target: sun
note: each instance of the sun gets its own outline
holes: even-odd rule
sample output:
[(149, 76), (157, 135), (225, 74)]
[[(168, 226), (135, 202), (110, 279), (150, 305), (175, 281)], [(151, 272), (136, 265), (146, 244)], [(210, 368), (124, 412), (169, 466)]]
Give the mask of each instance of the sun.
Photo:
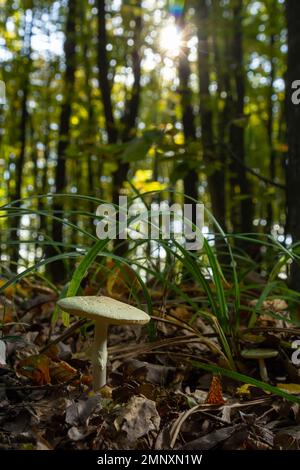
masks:
[(159, 40), (160, 48), (163, 53), (169, 57), (175, 57), (179, 55), (181, 50), (182, 42), (182, 34), (179, 28), (173, 23), (170, 23), (163, 27), (160, 33)]

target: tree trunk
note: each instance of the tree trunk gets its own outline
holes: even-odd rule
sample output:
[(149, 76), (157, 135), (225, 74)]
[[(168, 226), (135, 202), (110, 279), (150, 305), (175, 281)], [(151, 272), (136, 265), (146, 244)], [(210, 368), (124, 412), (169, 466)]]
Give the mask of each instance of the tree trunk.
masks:
[(232, 165), (232, 171), (236, 174), (236, 179), (233, 179), (233, 184), (238, 186), (242, 198), (240, 204), (240, 224), (235, 223), (238, 221), (233, 221), (234, 230), (243, 233), (248, 233), (252, 231), (252, 226), (254, 210), (250, 187), (245, 168), (243, 165), (245, 161), (244, 127), (242, 121), (244, 118), (244, 103), (245, 91), (244, 74), (243, 51), (243, 33), (242, 26), (243, 0), (234, 0), (233, 13), (233, 27), (232, 50), (232, 55), (234, 66), (235, 98), (234, 101), (235, 115), (230, 127), (230, 149), (233, 155), (235, 161)]
[[(22, 187), (23, 175), (26, 151), (26, 139), (28, 115), (27, 105), (30, 86), (30, 75), (32, 63), (31, 54), (32, 49), (31, 46), (31, 42), (33, 23), (34, 18), (33, 13), (30, 22), (27, 21), (27, 9), (25, 12), (25, 26), (23, 52), (24, 54), (24, 79), (22, 89), (21, 112), (19, 131), (20, 150), (19, 155), (16, 161), (15, 174), (15, 183), (14, 190), (12, 194), (12, 201), (19, 201), (22, 195)], [(15, 271), (19, 256), (19, 232), (21, 221), (21, 215), (11, 218), (11, 228), (10, 241), (15, 242), (12, 246), (11, 254), (12, 270)], [(20, 206), (20, 201), (14, 205), (16, 211)]]
[(98, 67), (99, 81), (102, 100), (108, 143), (116, 143), (118, 136), (113, 113), (113, 107), (111, 97), (111, 88), (108, 76), (108, 64), (106, 48), (107, 44), (106, 22), (105, 17), (105, 0), (97, 0), (97, 6), (98, 14), (97, 12), (98, 26), (98, 42), (97, 53)]
[[(276, 154), (273, 143), (274, 110), (274, 106), (272, 98), (274, 90), (274, 82), (276, 74), (276, 70), (275, 53), (274, 49), (275, 45), (275, 37), (276, 32), (274, 22), (274, 15), (276, 11), (277, 0), (273, 0), (270, 6), (269, 15), (270, 28), (271, 32), (270, 37), (270, 63), (271, 67), (270, 76), (270, 84), (268, 92), (268, 111), (267, 132), (269, 148), (269, 176), (271, 181), (274, 181), (276, 176), (276, 167), (275, 162)], [(267, 225), (268, 231), (270, 234), (274, 220), (273, 200), (268, 202), (267, 215)]]
[[(124, 143), (135, 137), (136, 129), (136, 121), (137, 119), (140, 101), (141, 82), (141, 61), (140, 46), (142, 27), (142, 13), (141, 13), (135, 17), (135, 23), (133, 41), (134, 41), (133, 50), (131, 56), (131, 64), (134, 80), (131, 91), (131, 96), (127, 97), (125, 105), (125, 109), (122, 121), (123, 131), (122, 129), (121, 138)], [(123, 183), (127, 178), (129, 168), (129, 164), (121, 161), (120, 160), (118, 168), (114, 175), (113, 184), (113, 202), (118, 205), (118, 200), (119, 192), (122, 187)], [(137, 8), (141, 8), (141, 4), (140, 1), (136, 4)]]
[[(226, 197), (226, 183), (228, 176), (228, 124), (232, 109), (232, 99), (230, 75), (230, 61), (227, 53), (228, 49), (228, 38), (224, 37), (225, 28), (220, 29), (215, 28), (212, 33), (214, 56), (214, 63), (216, 70), (218, 86), (218, 98), (220, 103), (224, 102), (223, 109), (218, 112), (217, 121), (218, 142), (217, 153), (222, 175), (220, 176), (218, 192), (223, 201), (224, 209), (222, 224), (223, 231), (227, 232), (228, 228), (227, 217), (228, 205)], [(212, 0), (213, 23), (217, 25), (222, 21), (224, 11), (220, 4), (219, 0)]]
[[(119, 136), (121, 141), (125, 142), (134, 137), (137, 118), (140, 100), (140, 90), (141, 66), (140, 43), (142, 28), (142, 13), (135, 16), (134, 39), (133, 50), (131, 56), (131, 63), (134, 79), (130, 97), (126, 98), (125, 111), (122, 120), (122, 127), (121, 132), (118, 132), (113, 113), (113, 107), (111, 95), (111, 88), (108, 77), (108, 63), (106, 50), (107, 40), (105, 14), (105, 0), (97, 0), (98, 16), (98, 62), (99, 80), (104, 111), (106, 130), (109, 143), (116, 143)], [(117, 171), (113, 174), (112, 193), (112, 199), (114, 204), (118, 205), (120, 190), (127, 177), (129, 164), (119, 161)], [(118, 255), (123, 255), (127, 248), (127, 244), (123, 242), (120, 246), (117, 242), (115, 250)], [(140, 0), (135, 7), (141, 7)]]
[[(96, 191), (100, 188), (97, 187), (100, 183), (101, 174), (98, 173), (98, 165), (95, 169), (95, 162), (93, 161), (93, 157), (96, 153), (97, 131), (97, 125), (93, 99), (91, 80), (92, 74), (92, 63), (89, 56), (90, 49), (89, 45), (90, 41), (90, 19), (89, 11), (83, 3), (81, 5), (81, 14), (84, 20), (81, 25), (81, 31), (83, 46), (83, 61), (85, 77), (85, 89), (87, 112), (87, 128), (84, 136), (84, 148), (86, 154), (87, 162), (88, 195), (95, 196)], [(94, 203), (90, 201), (89, 210), (92, 215), (95, 212), (96, 208)], [(98, 156), (99, 161), (102, 156)], [(91, 218), (91, 227), (93, 221)], [(85, 143), (88, 140), (88, 144)]]
[(221, 226), (226, 226), (225, 220), (224, 173), (224, 168), (218, 168), (220, 162), (218, 161), (216, 149), (214, 144), (213, 125), (213, 119), (212, 104), (209, 89), (210, 80), (209, 75), (209, 57), (208, 34), (208, 22), (209, 18), (207, 0), (200, 0), (198, 10), (198, 43), (199, 65), (200, 101), (200, 112), (203, 152), (204, 161), (208, 168), (207, 181), (211, 199), (212, 214)]
[[(70, 134), (70, 123), (72, 107), (72, 103), (74, 95), (74, 87), (76, 64), (76, 7), (77, 0), (69, 0), (68, 5), (68, 10), (66, 24), (65, 41), (64, 45), (65, 61), (66, 66), (64, 78), (64, 100), (61, 108), (59, 128), (59, 132), (57, 154), (57, 162), (55, 172), (55, 187), (56, 194), (60, 194), (64, 192), (66, 188), (66, 166), (67, 156), (66, 152), (69, 144)], [(64, 280), (65, 276), (64, 262), (60, 260), (54, 262), (49, 265), (49, 270), (53, 278), (59, 282)], [(63, 225), (61, 221), (53, 219), (52, 230), (52, 239), (54, 242), (63, 243)], [(53, 206), (54, 216), (61, 219), (63, 217), (64, 207), (62, 198), (55, 198)], [(56, 251), (54, 247), (50, 247), (48, 251), (48, 256), (54, 255)]]
[[(292, 83), (300, 78), (300, 4), (299, 0), (286, 0), (286, 12), (288, 32), (288, 57), (287, 80), (287, 100), (286, 104), (287, 108), (288, 144), (287, 181), (287, 199), (289, 226), (290, 233), (294, 243), (299, 243), (300, 239), (300, 202), (299, 193), (300, 171), (300, 105), (297, 105), (292, 102)], [(291, 267), (290, 280), (291, 287), (300, 292), (300, 267), (299, 262), (294, 262)]]
[[(196, 140), (196, 133), (192, 103), (192, 93), (189, 84), (190, 75), (191, 73), (188, 58), (189, 50), (186, 44), (186, 37), (185, 39), (185, 44), (182, 45), (179, 60), (178, 70), (180, 87), (179, 90), (181, 102), (182, 122), (185, 141), (186, 145), (191, 140)], [(189, 162), (187, 162), (188, 170), (183, 180), (185, 201), (186, 204), (192, 204), (190, 198), (198, 200), (198, 175), (197, 170), (190, 167)], [(184, 16), (181, 16), (178, 23), (184, 37), (186, 24)], [(193, 211), (193, 223), (196, 223), (195, 211)]]

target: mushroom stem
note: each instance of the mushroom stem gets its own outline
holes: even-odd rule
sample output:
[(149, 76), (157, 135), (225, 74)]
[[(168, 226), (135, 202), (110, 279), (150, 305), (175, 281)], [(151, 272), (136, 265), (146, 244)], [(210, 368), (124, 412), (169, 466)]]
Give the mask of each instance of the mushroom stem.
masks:
[(93, 351), (92, 359), (93, 371), (93, 389), (95, 392), (97, 391), (106, 384), (106, 377), (107, 355), (107, 333), (108, 325), (100, 321), (96, 321), (95, 327), (95, 331)]
[(267, 382), (269, 381), (269, 379), (265, 362), (265, 360), (264, 358), (260, 358), (258, 359), (260, 374), (262, 381)]

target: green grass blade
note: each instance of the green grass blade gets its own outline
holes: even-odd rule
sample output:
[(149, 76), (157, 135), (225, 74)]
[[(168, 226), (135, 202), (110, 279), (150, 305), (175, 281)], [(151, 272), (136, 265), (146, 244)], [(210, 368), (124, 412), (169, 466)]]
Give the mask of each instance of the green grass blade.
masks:
[(208, 364), (197, 361), (192, 360), (191, 362), (193, 366), (213, 373), (218, 373), (234, 380), (248, 384), (252, 385), (263, 390), (286, 399), (292, 402), (300, 404), (300, 397), (295, 396), (288, 393), (276, 387), (258, 380), (246, 375), (211, 364)]

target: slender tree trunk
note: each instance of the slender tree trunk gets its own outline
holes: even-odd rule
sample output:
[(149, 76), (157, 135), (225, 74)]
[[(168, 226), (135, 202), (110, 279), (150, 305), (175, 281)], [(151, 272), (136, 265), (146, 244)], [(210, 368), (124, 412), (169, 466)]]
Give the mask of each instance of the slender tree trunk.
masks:
[[(56, 194), (60, 194), (64, 192), (66, 188), (66, 166), (67, 156), (66, 152), (69, 144), (70, 134), (70, 121), (71, 117), (72, 103), (74, 96), (74, 87), (76, 64), (76, 8), (77, 0), (69, 0), (68, 5), (68, 10), (66, 24), (66, 36), (64, 45), (65, 61), (66, 65), (64, 79), (64, 100), (61, 108), (59, 128), (59, 132), (57, 152), (57, 161), (55, 173), (55, 187)], [(58, 282), (63, 281), (65, 277), (64, 263), (60, 260), (54, 262), (49, 265), (49, 269), (52, 276)], [(59, 243), (63, 243), (63, 224), (58, 220), (53, 219), (52, 232), (52, 240)], [(62, 198), (55, 198), (53, 206), (54, 216), (59, 218), (63, 217), (64, 206)], [(48, 254), (52, 255), (57, 252), (52, 246)]]
[[(50, 148), (50, 138), (51, 128), (50, 130), (51, 118), (50, 111), (51, 97), (48, 91), (50, 88), (53, 77), (50, 71), (47, 78), (46, 87), (47, 91), (43, 102), (45, 111), (42, 128), (43, 136), (43, 151), (44, 165), (41, 178), (41, 194), (47, 194), (49, 189), (48, 180), (48, 175)], [(41, 215), (40, 220), (40, 231), (46, 234), (48, 230), (47, 229), (49, 226), (49, 221), (47, 217)], [(48, 205), (46, 197), (38, 200), (38, 209), (46, 211)]]
[[(131, 64), (134, 80), (131, 91), (131, 95), (127, 97), (125, 105), (125, 111), (122, 120), (122, 128), (121, 138), (123, 142), (127, 142), (134, 138), (136, 133), (136, 123), (140, 102), (141, 80), (141, 53), (140, 55), (142, 24), (142, 11), (140, 14), (135, 16), (135, 23), (133, 41), (134, 41), (133, 50), (131, 54)], [(124, 182), (127, 178), (129, 168), (129, 164), (124, 162), (119, 162), (118, 168), (114, 175), (113, 184), (113, 202), (118, 204), (118, 200), (119, 192)], [(141, 8), (141, 2), (137, 1), (137, 8)]]
[(245, 168), (243, 165), (245, 161), (245, 153), (244, 126), (240, 123), (244, 118), (244, 107), (245, 87), (243, 53), (243, 31), (242, 26), (243, 0), (233, 0), (233, 27), (232, 50), (232, 54), (234, 66), (234, 72), (235, 90), (236, 94), (234, 102), (235, 114), (230, 129), (230, 148), (236, 160), (232, 166), (232, 170), (236, 173), (237, 180), (232, 180), (235, 186), (237, 182), (242, 197), (240, 204), (240, 224), (233, 223), (235, 230), (244, 233), (248, 233), (252, 231), (253, 214), (254, 214), (251, 191)]
[[(287, 108), (288, 142), (287, 183), (287, 199), (289, 226), (289, 230), (294, 243), (300, 243), (300, 202), (299, 193), (300, 171), (300, 105), (297, 105), (292, 102), (292, 83), (300, 78), (300, 4), (299, 0), (286, 0), (286, 12), (288, 32), (288, 56), (287, 79), (287, 100), (286, 104)], [(291, 287), (300, 292), (300, 267), (299, 262), (294, 262), (291, 267), (290, 280)]]
[[(141, 2), (137, 2), (137, 8), (140, 8), (140, 14), (136, 15), (134, 19), (135, 23), (133, 40), (134, 40), (133, 50), (131, 56), (131, 63), (134, 79), (130, 97), (126, 98), (125, 111), (122, 120), (122, 130), (118, 132), (113, 113), (113, 108), (110, 83), (108, 77), (108, 63), (106, 50), (107, 40), (105, 13), (105, 0), (97, 0), (98, 16), (98, 69), (100, 86), (105, 119), (105, 125), (109, 143), (116, 143), (119, 137), (124, 143), (134, 137), (137, 118), (140, 100), (141, 59), (140, 50), (140, 46), (142, 27), (142, 23)], [(118, 204), (119, 200), (119, 194), (123, 184), (127, 177), (129, 165), (123, 162), (118, 162), (118, 167), (116, 171), (113, 175), (112, 194), (112, 199), (114, 204)], [(116, 253), (121, 256), (126, 250), (127, 245), (123, 241), (122, 245), (116, 244)]]
[[(223, 201), (224, 207), (223, 206), (224, 213), (222, 227), (226, 233), (228, 229), (227, 215), (228, 207), (226, 195), (226, 183), (228, 176), (228, 125), (232, 108), (232, 99), (229, 62), (227, 51), (228, 51), (228, 39), (224, 37), (224, 29), (214, 29), (212, 32), (214, 55), (215, 60), (214, 63), (216, 70), (218, 86), (218, 97), (220, 104), (223, 100), (224, 105), (222, 111), (218, 112), (217, 120), (218, 142), (218, 158), (220, 166), (220, 178), (218, 191)], [(221, 8), (219, 0), (212, 0), (213, 23), (218, 25), (222, 21), (223, 15), (223, 9)]]
[[(275, 36), (274, 15), (276, 11), (277, 0), (274, 0), (271, 4), (269, 14), (270, 27), (271, 31), (270, 38), (270, 62), (271, 66), (270, 77), (270, 83), (268, 95), (268, 111), (267, 132), (269, 148), (269, 175), (271, 180), (274, 181), (276, 176), (276, 167), (275, 162), (276, 154), (273, 143), (274, 109), (273, 98), (275, 76), (276, 74), (275, 53), (274, 49), (275, 45)], [(268, 231), (271, 231), (274, 220), (273, 200), (268, 203), (267, 216), (268, 218), (267, 223)]]
[[(105, 13), (105, 0), (97, 0), (98, 16), (98, 62), (99, 80), (105, 119), (106, 130), (109, 143), (117, 143), (118, 137), (124, 142), (129, 141), (134, 135), (140, 99), (141, 58), (140, 53), (140, 39), (142, 28), (142, 14), (135, 16), (134, 41), (133, 51), (131, 56), (132, 68), (134, 79), (130, 98), (127, 99), (125, 105), (125, 112), (122, 121), (122, 131), (119, 136), (116, 125), (113, 113), (113, 107), (111, 95), (111, 88), (108, 76), (108, 63), (106, 50), (107, 40)], [(118, 202), (119, 191), (127, 177), (128, 167), (128, 163), (119, 162), (118, 168), (113, 177), (113, 202), (117, 204)], [(139, 1), (137, 7), (141, 6)]]
[(98, 14), (97, 12), (98, 26), (98, 42), (97, 53), (98, 67), (99, 81), (102, 100), (107, 136), (109, 143), (116, 143), (118, 136), (113, 113), (113, 108), (111, 96), (111, 88), (108, 76), (108, 70), (109, 72), (106, 48), (107, 44), (106, 22), (105, 17), (106, 10), (105, 9), (105, 0), (97, 0), (97, 6)]
[[(86, 21), (82, 25), (83, 51), (83, 59), (85, 78), (85, 91), (87, 103), (87, 111), (88, 115), (87, 120), (87, 129), (85, 138), (87, 139), (88, 143), (86, 147), (87, 159), (88, 193), (92, 196), (94, 196), (98, 188), (94, 187), (99, 185), (101, 176), (96, 169), (94, 164), (93, 157), (95, 153), (96, 143), (97, 127), (92, 92), (91, 80), (92, 72), (92, 64), (89, 55), (90, 47), (89, 49), (90, 23), (90, 18), (85, 8), (85, 4), (82, 4), (82, 14)], [(93, 213), (96, 209), (93, 201), (89, 205), (90, 212)], [(102, 157), (98, 156), (98, 160)]]
[[(182, 46), (179, 60), (178, 71), (180, 88), (179, 89), (181, 104), (182, 120), (184, 136), (186, 145), (190, 141), (196, 139), (195, 121), (192, 104), (192, 93), (189, 84), (190, 75), (191, 73), (188, 58), (189, 50), (186, 44), (186, 37), (185, 42)], [(190, 162), (187, 162), (188, 170), (183, 180), (184, 186), (185, 204), (191, 204), (190, 198), (198, 200), (198, 175), (197, 170), (191, 167)], [(185, 33), (186, 23), (183, 15), (178, 22), (178, 24), (185, 38)], [(197, 222), (193, 213), (193, 223)]]
[(204, 161), (208, 168), (208, 174), (207, 179), (211, 199), (212, 213), (220, 225), (225, 226), (225, 221), (224, 172), (224, 168), (218, 168), (219, 164), (217, 153), (214, 143), (212, 103), (209, 88), (210, 81), (209, 74), (209, 57), (208, 34), (208, 29), (209, 13), (207, 0), (199, 0), (198, 15), (198, 43), (199, 65), (200, 101), (200, 112), (202, 139)]
[[(20, 200), (22, 195), (22, 187), (24, 167), (26, 152), (26, 138), (27, 130), (28, 112), (27, 105), (30, 86), (30, 76), (32, 64), (31, 53), (32, 50), (31, 45), (32, 30), (34, 17), (32, 12), (31, 20), (27, 22), (27, 11), (26, 9), (25, 16), (24, 50), (24, 77), (22, 85), (21, 116), (19, 130), (20, 150), (18, 158), (16, 162), (15, 175), (15, 183), (14, 190), (12, 194), (12, 200), (15, 201)], [(15, 264), (18, 262), (19, 254), (19, 244), (17, 243), (19, 239), (19, 232), (21, 221), (21, 217), (20, 215), (11, 219), (11, 229), (10, 240), (16, 243), (12, 245), (11, 261), (12, 259), (12, 269), (15, 270), (16, 268)], [(15, 209), (21, 206), (19, 201), (18, 203), (14, 205)]]

